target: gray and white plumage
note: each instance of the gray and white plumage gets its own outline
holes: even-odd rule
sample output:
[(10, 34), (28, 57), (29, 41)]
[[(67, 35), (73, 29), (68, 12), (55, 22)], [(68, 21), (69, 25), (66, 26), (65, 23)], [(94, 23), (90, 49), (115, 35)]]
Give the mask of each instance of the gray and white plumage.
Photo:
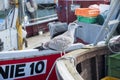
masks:
[(68, 30), (64, 33), (61, 35), (55, 37), (49, 41), (42, 45), (46, 48), (53, 49), (59, 51), (65, 51), (70, 45), (74, 43), (74, 37), (75, 29), (79, 26), (75, 23), (70, 23), (68, 26)]

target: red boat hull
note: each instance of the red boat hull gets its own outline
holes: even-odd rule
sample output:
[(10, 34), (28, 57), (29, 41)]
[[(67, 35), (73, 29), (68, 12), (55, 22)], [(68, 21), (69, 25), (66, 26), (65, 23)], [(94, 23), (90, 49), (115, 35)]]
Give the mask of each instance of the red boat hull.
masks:
[[(51, 68), (53, 65), (55, 61), (59, 56), (60, 58), (60, 54), (53, 54), (51, 55), (41, 56), (29, 58), (17, 59), (0, 61), (0, 71), (3, 71), (1, 72), (0, 73), (2, 76), (1, 78), (0, 76), (0, 80), (6, 79), (21, 80), (46, 80), (46, 78), (51, 69)], [(55, 74), (55, 69), (54, 69), (51, 74), (49, 78), (49, 80), (57, 80), (56, 73)], [(42, 64), (43, 62), (44, 64), (44, 65)]]

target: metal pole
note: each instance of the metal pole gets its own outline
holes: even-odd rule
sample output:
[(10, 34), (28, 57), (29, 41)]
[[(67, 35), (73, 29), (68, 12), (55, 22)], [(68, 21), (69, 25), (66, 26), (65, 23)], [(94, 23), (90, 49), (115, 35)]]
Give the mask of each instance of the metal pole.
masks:
[(94, 45), (96, 45), (99, 40), (100, 37), (104, 31), (107, 26), (108, 28), (108, 23), (111, 17), (114, 16), (113, 13), (118, 5), (118, 4), (120, 1), (120, 0), (116, 0), (112, 3), (114, 4), (111, 4), (110, 9), (108, 10), (110, 10), (106, 19), (100, 31), (93, 44)]
[(119, 15), (117, 19), (118, 23), (114, 24), (114, 25), (109, 35), (106, 40), (106, 43), (108, 43), (108, 42), (112, 36), (116, 29), (120, 21), (120, 13), (118, 13)]
[(23, 26), (25, 29), (25, 0), (22, 1), (22, 6), (23, 18)]

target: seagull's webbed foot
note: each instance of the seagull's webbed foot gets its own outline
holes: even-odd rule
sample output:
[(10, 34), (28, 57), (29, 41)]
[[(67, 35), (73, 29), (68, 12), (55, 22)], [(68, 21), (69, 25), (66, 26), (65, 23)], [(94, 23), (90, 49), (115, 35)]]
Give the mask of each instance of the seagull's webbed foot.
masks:
[(37, 46), (39, 47), (35, 47), (34, 49), (38, 49), (39, 51), (44, 50), (46, 49), (42, 47), (44, 46)]

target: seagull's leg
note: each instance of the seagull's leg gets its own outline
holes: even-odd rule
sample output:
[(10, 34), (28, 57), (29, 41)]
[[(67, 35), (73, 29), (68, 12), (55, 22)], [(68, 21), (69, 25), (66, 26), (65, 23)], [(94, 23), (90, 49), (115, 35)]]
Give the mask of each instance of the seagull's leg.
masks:
[(60, 54), (62, 58), (62, 53), (64, 52), (60, 51)]
[(65, 55), (66, 54), (64, 49), (63, 54)]
[(65, 51), (61, 51), (61, 53), (60, 51), (61, 57), (66, 54)]

